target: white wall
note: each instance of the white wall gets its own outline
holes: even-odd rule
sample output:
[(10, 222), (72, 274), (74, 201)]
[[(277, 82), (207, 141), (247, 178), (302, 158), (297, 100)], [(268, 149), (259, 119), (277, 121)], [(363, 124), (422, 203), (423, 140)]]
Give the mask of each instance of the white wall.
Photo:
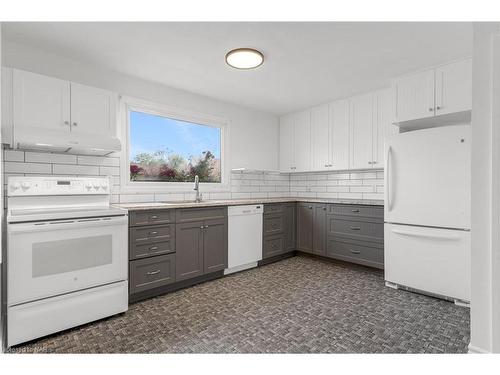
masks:
[[(476, 23), (474, 28), (473, 83), (472, 124), (472, 212), (471, 223), (472, 245), (471, 264), (472, 268), (471, 311), (471, 333), (470, 352), (500, 352), (500, 307), (497, 302), (500, 297), (500, 287), (494, 283), (500, 275), (499, 262), (500, 251), (498, 238), (500, 230), (498, 218), (499, 209), (498, 200), (499, 195), (498, 172), (499, 165), (498, 154), (500, 146), (498, 140), (498, 122), (492, 120), (500, 108), (499, 97), (494, 96), (495, 90), (493, 84), (494, 75), (500, 74), (500, 60), (493, 61), (492, 34), (500, 32), (500, 23)], [(497, 86), (496, 95), (500, 92)]]
[[(229, 120), (229, 150), (227, 156), (229, 160), (229, 168), (278, 169), (279, 122), (277, 116), (249, 109), (173, 88), (129, 76), (81, 62), (65, 58), (49, 52), (41, 50), (35, 47), (4, 41), (2, 65), (18, 68), (106, 89), (123, 94), (156, 102)], [(238, 86), (233, 88), (238, 91)]]

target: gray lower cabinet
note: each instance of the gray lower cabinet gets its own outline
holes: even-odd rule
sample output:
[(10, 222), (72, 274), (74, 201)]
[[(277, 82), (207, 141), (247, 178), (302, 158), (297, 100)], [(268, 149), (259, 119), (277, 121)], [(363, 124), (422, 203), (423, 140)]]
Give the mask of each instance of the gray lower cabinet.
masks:
[(297, 246), (298, 250), (308, 253), (313, 253), (313, 230), (314, 208), (313, 204), (305, 203), (297, 203)]
[(176, 232), (176, 281), (180, 281), (224, 270), (227, 266), (228, 243), (227, 220), (227, 207), (216, 207), (205, 209), (183, 209), (175, 215), (178, 220)]
[(297, 236), (298, 250), (308, 253), (320, 255), (326, 255), (326, 220), (328, 205), (315, 203), (299, 203), (297, 210)]
[(176, 281), (180, 281), (203, 275), (204, 271), (203, 249), (204, 247), (203, 241), (204, 221), (196, 221), (176, 225)]
[(313, 208), (314, 215), (313, 218), (313, 233), (312, 250), (313, 254), (322, 255), (326, 255), (326, 240), (327, 214), (327, 204), (315, 204)]
[(263, 259), (268, 259), (276, 256), (285, 254), (296, 250), (296, 203), (276, 203), (274, 204), (267, 204), (264, 206), (263, 229)]
[(163, 286), (173, 283), (175, 280), (175, 254), (170, 254), (168, 255), (157, 256), (144, 259), (136, 260), (129, 262), (129, 275), (130, 273), (129, 283), (130, 293), (132, 294)]
[(384, 247), (383, 206), (343, 205), (332, 205), (327, 216), (327, 256), (333, 258), (378, 268), (384, 268)]
[(227, 222), (223, 219), (214, 220), (205, 221), (203, 236), (203, 263), (204, 265), (203, 270), (205, 274), (223, 270), (226, 268), (227, 264), (228, 249), (227, 238)]

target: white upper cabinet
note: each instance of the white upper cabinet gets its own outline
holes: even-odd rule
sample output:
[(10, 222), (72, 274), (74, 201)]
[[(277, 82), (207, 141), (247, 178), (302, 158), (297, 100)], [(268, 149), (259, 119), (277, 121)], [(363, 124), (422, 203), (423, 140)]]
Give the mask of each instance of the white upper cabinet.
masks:
[(350, 99), (350, 127), (351, 131), (350, 154), (350, 163), (349, 167), (352, 169), (357, 169), (372, 168), (373, 158), (372, 144), (373, 130), (373, 104), (374, 94), (367, 94)]
[(77, 133), (82, 133), (100, 135), (106, 135), (113, 134), (114, 128), (113, 126), (116, 121), (116, 97), (112, 92), (75, 83), (71, 83), (71, 131)]
[(285, 115), (280, 118), (280, 126), (279, 163), (279, 167), (280, 171), (287, 172), (293, 171), (294, 165), (294, 119), (293, 115)]
[[(427, 120), (437, 117), (437, 121), (444, 121), (452, 118), (443, 115), (455, 114), (452, 120), (456, 121), (461, 119), (470, 121), (470, 114), (472, 98), (472, 59), (468, 59), (440, 66), (436, 68), (394, 79), (392, 86), (395, 98), (394, 123), (401, 123), (417, 120)], [(456, 116), (462, 112), (462, 117)]]
[(450, 64), (437, 68), (435, 73), (436, 85), (436, 115), (442, 115), (470, 110), (472, 107), (472, 60), (466, 60)]
[(66, 134), (71, 133), (73, 138), (79, 135), (115, 137), (116, 127), (117, 96), (112, 92), (42, 75), (10, 68), (11, 75), (7, 75), (11, 81), (11, 95), (8, 87), (2, 90), (4, 98), (12, 97), (12, 127), (25, 133), (32, 131), (47, 132), (51, 134)]
[(312, 150), (311, 169), (316, 171), (327, 170), (331, 167), (331, 157), (330, 148), (331, 139), (329, 115), (329, 105), (327, 104), (312, 108), (311, 113), (311, 142)]
[(295, 115), (294, 138), (294, 171), (310, 171), (311, 167), (311, 110), (299, 112)]
[(24, 71), (13, 70), (13, 82), (12, 86), (13, 104), (13, 121), (14, 127), (37, 128), (47, 130), (68, 132), (70, 128), (70, 82)]
[(375, 92), (374, 97), (374, 113), (373, 136), (373, 157), (372, 166), (375, 168), (379, 168), (383, 166), (384, 156), (384, 143), (386, 138), (391, 135), (399, 133), (399, 128), (392, 123), (393, 109), (393, 98), (391, 89), (386, 89)]
[(330, 113), (329, 119), (330, 123), (330, 131), (329, 135), (330, 143), (330, 165), (332, 170), (344, 170), (349, 168), (349, 100), (340, 100), (331, 103), (329, 107)]
[(280, 157), (279, 161), (280, 167), (280, 171), (285, 172), (290, 172), (309, 171), (311, 167), (311, 110), (300, 112), (283, 116), (280, 119)]
[(434, 116), (434, 69), (403, 77), (395, 81), (394, 86), (396, 101), (396, 122), (402, 122), (417, 119), (432, 117)]

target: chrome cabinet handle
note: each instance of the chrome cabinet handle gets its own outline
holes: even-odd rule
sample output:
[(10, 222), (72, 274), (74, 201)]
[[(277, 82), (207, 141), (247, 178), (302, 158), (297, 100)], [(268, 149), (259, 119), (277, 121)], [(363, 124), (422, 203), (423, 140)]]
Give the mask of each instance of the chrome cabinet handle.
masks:
[(64, 125), (70, 125), (70, 122), (68, 121), (64, 121)]
[(205, 225), (204, 228), (208, 228), (209, 226), (210, 225)]
[(372, 164), (377, 164), (378, 162), (377, 161), (373, 161)]
[(435, 111), (433, 110), (435, 109), (431, 107), (430, 109), (429, 107), (429, 112)]
[(350, 229), (353, 230), (359, 230), (362, 228), (358, 227), (350, 226)]
[(162, 271), (158, 269), (158, 270), (147, 272), (147, 276), (148, 274), (149, 276), (157, 274), (161, 272)]
[(77, 122), (73, 122), (72, 126), (78, 126)]
[(200, 225), (200, 229), (203, 229), (204, 228), (203, 224), (201, 227)]
[(437, 106), (436, 109), (437, 110), (439, 110), (443, 108), (441, 106)]
[(312, 206), (308, 206), (308, 209), (312, 209), (313, 207)]
[(359, 209), (352, 209), (351, 211), (354, 213), (359, 213)]
[(153, 246), (148, 249), (154, 251), (158, 249), (158, 246)]
[(326, 207), (321, 208), (325, 211), (326, 211)]
[(360, 251), (358, 250), (354, 250), (350, 249), (349, 251), (354, 254), (360, 254)]
[(370, 165), (374, 163), (372, 161), (368, 161), (369, 166)]
[(148, 233), (151, 235), (155, 235), (159, 233), (157, 231), (153, 231)]
[(149, 219), (153, 220), (158, 219), (158, 216), (154, 215), (149, 217), (151, 218)]

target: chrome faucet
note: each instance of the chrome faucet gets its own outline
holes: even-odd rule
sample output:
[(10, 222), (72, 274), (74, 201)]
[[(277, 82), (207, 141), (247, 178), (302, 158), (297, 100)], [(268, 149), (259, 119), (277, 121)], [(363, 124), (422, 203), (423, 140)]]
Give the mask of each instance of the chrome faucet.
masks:
[(196, 196), (195, 201), (196, 203), (200, 203), (202, 200), (202, 195), (199, 190), (199, 176), (195, 174), (194, 189), (196, 192)]

